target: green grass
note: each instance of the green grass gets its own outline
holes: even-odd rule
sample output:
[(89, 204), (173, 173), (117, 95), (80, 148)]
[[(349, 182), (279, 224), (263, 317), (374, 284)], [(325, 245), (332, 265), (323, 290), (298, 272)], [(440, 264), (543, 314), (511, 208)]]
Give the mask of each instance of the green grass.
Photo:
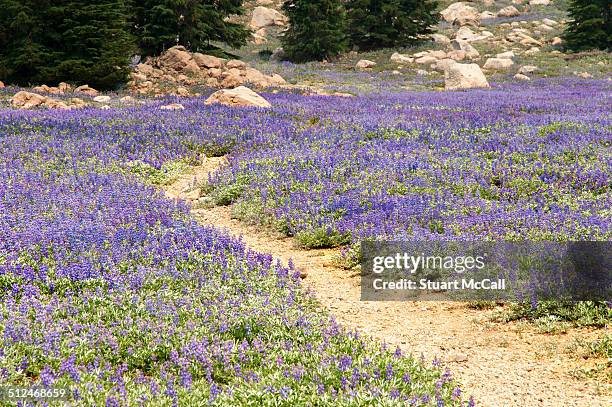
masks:
[(507, 309), (502, 310), (493, 316), (493, 320), (500, 322), (520, 321), (519, 320), (532, 322), (542, 331), (547, 332), (562, 331), (572, 327), (596, 327), (601, 328), (609, 325), (612, 321), (612, 309), (604, 302), (583, 301), (577, 302), (540, 301), (534, 309), (531, 304), (513, 304)]
[(181, 159), (176, 161), (170, 161), (163, 164), (161, 168), (158, 169), (148, 164), (141, 161), (134, 161), (128, 165), (129, 172), (143, 179), (150, 184), (162, 186), (170, 184), (180, 177), (181, 174), (185, 173), (189, 166), (189, 164)]

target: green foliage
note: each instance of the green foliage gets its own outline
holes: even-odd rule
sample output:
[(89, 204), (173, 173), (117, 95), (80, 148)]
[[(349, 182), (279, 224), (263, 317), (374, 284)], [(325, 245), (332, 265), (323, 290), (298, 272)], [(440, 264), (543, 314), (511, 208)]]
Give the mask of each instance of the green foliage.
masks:
[(46, 83), (53, 84), (66, 80), (77, 83), (86, 83), (99, 88), (113, 88), (127, 78), (129, 59), (134, 50), (128, 28), (126, 16), (127, 10), (125, 0), (103, 0), (81, 1), (74, 0), (46, 1), (28, 1), (0, 0), (0, 76), (19, 85), (27, 85), (31, 83)]
[(143, 55), (158, 55), (166, 49), (176, 45), (181, 45), (193, 51), (204, 51), (219, 50), (211, 42), (223, 42), (234, 48), (244, 45), (250, 32), (238, 23), (226, 21), (227, 17), (231, 15), (243, 15), (242, 0), (146, 0), (144, 1), (132, 1), (133, 7), (132, 19), (133, 33), (137, 38), (139, 47)]
[(52, 82), (59, 82), (65, 78), (69, 78), (78, 83), (89, 83), (95, 87), (106, 88), (112, 88), (125, 80), (129, 71), (129, 58), (134, 50), (131, 38), (127, 29), (127, 9), (123, 0), (108, 1), (102, 0), (95, 1), (68, 1), (62, 11), (63, 18), (58, 25), (62, 45), (60, 51), (63, 55), (56, 65), (43, 70), (43, 76), (48, 76)]
[(566, 48), (573, 51), (581, 51), (595, 49), (600, 49), (605, 50), (612, 49), (612, 3), (608, 0), (573, 0), (569, 8), (569, 13), (573, 21), (569, 23), (564, 35), (565, 43)]
[(583, 301), (577, 302), (547, 301), (540, 301), (534, 309), (530, 304), (514, 304), (507, 310), (496, 316), (496, 319), (505, 322), (517, 320), (527, 320), (536, 322), (540, 327), (544, 324), (554, 322), (562, 324), (569, 322), (575, 326), (590, 326), (603, 327), (609, 324), (612, 319), (612, 309), (604, 302)]
[(402, 46), (408, 46), (418, 42), (421, 36), (432, 32), (432, 26), (438, 22), (437, 1), (425, 0), (349, 0), (347, 4), (350, 41), (362, 50), (366, 50)]
[(24, 79), (35, 77), (39, 73), (38, 66), (47, 65), (53, 56), (50, 46), (50, 39), (58, 34), (54, 30), (50, 32), (45, 22), (50, 20), (47, 15), (52, 1), (32, 1), (0, 0), (0, 76), (3, 80), (14, 81), (24, 83)]
[(330, 230), (324, 226), (310, 231), (300, 231), (294, 236), (299, 246), (306, 249), (332, 248), (345, 245), (351, 242), (351, 237), (349, 233), (341, 233), (335, 230)]
[(128, 165), (130, 173), (140, 176), (144, 181), (156, 185), (168, 185), (175, 181), (181, 174), (185, 172), (189, 165), (184, 161), (169, 161), (163, 164), (161, 168), (158, 169), (142, 161), (134, 161)]
[(296, 62), (301, 62), (326, 59), (337, 55), (347, 50), (348, 40), (345, 31), (345, 13), (342, 2), (338, 0), (287, 0), (283, 5), (283, 10), (290, 20), (290, 25), (281, 40), (285, 52), (289, 60)]
[(126, 81), (129, 70), (130, 58), (140, 46), (142, 55), (155, 55), (172, 46), (180, 44), (194, 51), (219, 51), (210, 42), (224, 42), (233, 47), (239, 47), (245, 43), (249, 33), (241, 24), (226, 21), (227, 16), (243, 14), (242, 0), (147, 0), (143, 1), (125, 0), (82, 0), (34, 1), (0, 0), (0, 77), (9, 82), (25, 86), (37, 83), (55, 84), (64, 81), (80, 84), (87, 83), (99, 89), (111, 89)]
[(600, 338), (592, 341), (578, 340), (577, 347), (581, 349), (581, 353), (583, 358), (596, 357), (612, 359), (612, 334), (608, 333), (604, 333)]

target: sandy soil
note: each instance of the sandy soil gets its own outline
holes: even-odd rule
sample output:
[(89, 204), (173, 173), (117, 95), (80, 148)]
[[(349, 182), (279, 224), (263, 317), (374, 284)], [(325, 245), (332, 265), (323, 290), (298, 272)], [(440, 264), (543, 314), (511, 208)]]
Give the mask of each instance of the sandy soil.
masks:
[[(247, 225), (231, 217), (231, 207), (217, 207), (208, 209), (192, 209), (193, 216), (203, 224), (213, 225), (243, 239), (253, 249), (272, 254), (286, 263), (291, 258), (297, 268), (307, 274), (303, 284), (313, 290), (318, 299), (341, 323), (387, 343), (400, 346), (405, 352), (424, 357), (430, 361), (436, 358), (449, 367), (466, 395), (473, 395), (478, 406), (578, 406), (591, 407), (612, 405), (612, 386), (591, 380), (575, 378), (570, 372), (593, 364), (593, 360), (583, 360), (570, 350), (576, 338), (594, 339), (602, 332), (589, 329), (573, 329), (563, 334), (540, 334), (530, 325), (518, 323), (490, 323), (491, 310), (473, 310), (463, 303), (441, 302), (360, 302), (359, 276), (333, 266), (332, 260), (337, 250), (303, 250), (296, 248), (292, 240), (255, 225)], [(165, 189), (167, 196), (174, 199), (196, 200), (192, 187), (225, 162), (223, 158), (209, 158), (200, 166), (196, 167)]]

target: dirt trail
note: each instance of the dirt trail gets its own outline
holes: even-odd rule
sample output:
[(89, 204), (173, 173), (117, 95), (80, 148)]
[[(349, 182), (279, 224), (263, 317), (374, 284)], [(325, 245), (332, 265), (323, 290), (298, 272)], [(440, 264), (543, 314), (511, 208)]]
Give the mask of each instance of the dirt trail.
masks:
[[(303, 283), (315, 292), (316, 297), (341, 323), (392, 345), (399, 345), (405, 352), (424, 357), (430, 361), (438, 357), (462, 384), (464, 394), (473, 395), (478, 405), (502, 407), (519, 406), (578, 406), (591, 407), (612, 405), (610, 387), (590, 381), (575, 379), (568, 372), (590, 362), (578, 359), (567, 350), (577, 337), (593, 339), (598, 335), (591, 330), (573, 329), (565, 334), (549, 335), (538, 333), (531, 327), (524, 324), (495, 324), (487, 321), (491, 311), (472, 310), (461, 303), (441, 302), (360, 302), (359, 277), (330, 265), (336, 250), (301, 250), (295, 247), (292, 239), (275, 234), (264, 228), (245, 224), (231, 218), (231, 207), (216, 207), (209, 209), (193, 209), (192, 213), (199, 222), (225, 229), (232, 235), (241, 236), (251, 248), (274, 255), (285, 263), (291, 258), (297, 268), (308, 273)], [(167, 196), (174, 199), (194, 198), (189, 192), (197, 181), (207, 180), (208, 174), (224, 163), (224, 158), (207, 158), (203, 165), (196, 167), (165, 189)]]

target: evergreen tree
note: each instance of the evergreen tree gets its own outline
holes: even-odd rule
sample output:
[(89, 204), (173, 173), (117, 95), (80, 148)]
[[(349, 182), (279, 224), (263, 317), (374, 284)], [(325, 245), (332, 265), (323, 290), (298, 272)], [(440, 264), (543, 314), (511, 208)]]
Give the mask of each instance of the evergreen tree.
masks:
[(176, 45), (182, 45), (193, 51), (218, 52), (219, 48), (211, 43), (216, 42), (222, 42), (236, 48), (245, 44), (250, 32), (238, 23), (226, 21), (228, 16), (243, 14), (242, 0), (146, 0), (135, 1), (132, 9), (134, 32), (143, 55), (158, 55), (166, 49)]
[(63, 18), (58, 26), (59, 35), (61, 39), (60, 51), (61, 56), (52, 67), (43, 70), (43, 76), (50, 78), (55, 82), (68, 78), (77, 83), (87, 83), (95, 87), (106, 88), (111, 88), (124, 81), (128, 76), (130, 58), (136, 51), (126, 18), (127, 12), (126, 3), (122, 0), (74, 0), (65, 2), (62, 10)]
[(52, 7), (53, 1), (31, 0), (0, 0), (0, 80), (26, 85), (31, 81), (39, 81), (41, 68), (50, 65), (57, 56), (53, 48), (53, 40), (58, 38), (53, 23), (54, 13)]
[(608, 0), (573, 0), (569, 8), (569, 13), (573, 21), (569, 23), (564, 35), (566, 49), (578, 51), (593, 49), (612, 49), (612, 2)]
[(326, 59), (337, 55), (347, 49), (348, 43), (345, 31), (345, 11), (341, 0), (287, 0), (283, 5), (283, 10), (289, 19), (289, 27), (281, 38), (283, 49), (288, 59), (297, 62)]
[(38, 83), (56, 84), (61, 81), (68, 81), (76, 83), (86, 83), (99, 88), (112, 88), (125, 80), (128, 72), (129, 58), (134, 53), (134, 48), (125, 16), (127, 11), (124, 0), (48, 0), (21, 1), (7, 0), (0, 0), (0, 76), (10, 82), (22, 85)]
[(437, 2), (430, 0), (348, 0), (347, 7), (349, 32), (351, 44), (355, 45), (362, 50), (366, 50), (409, 45), (419, 41), (420, 37), (433, 31), (430, 27), (438, 23)]

